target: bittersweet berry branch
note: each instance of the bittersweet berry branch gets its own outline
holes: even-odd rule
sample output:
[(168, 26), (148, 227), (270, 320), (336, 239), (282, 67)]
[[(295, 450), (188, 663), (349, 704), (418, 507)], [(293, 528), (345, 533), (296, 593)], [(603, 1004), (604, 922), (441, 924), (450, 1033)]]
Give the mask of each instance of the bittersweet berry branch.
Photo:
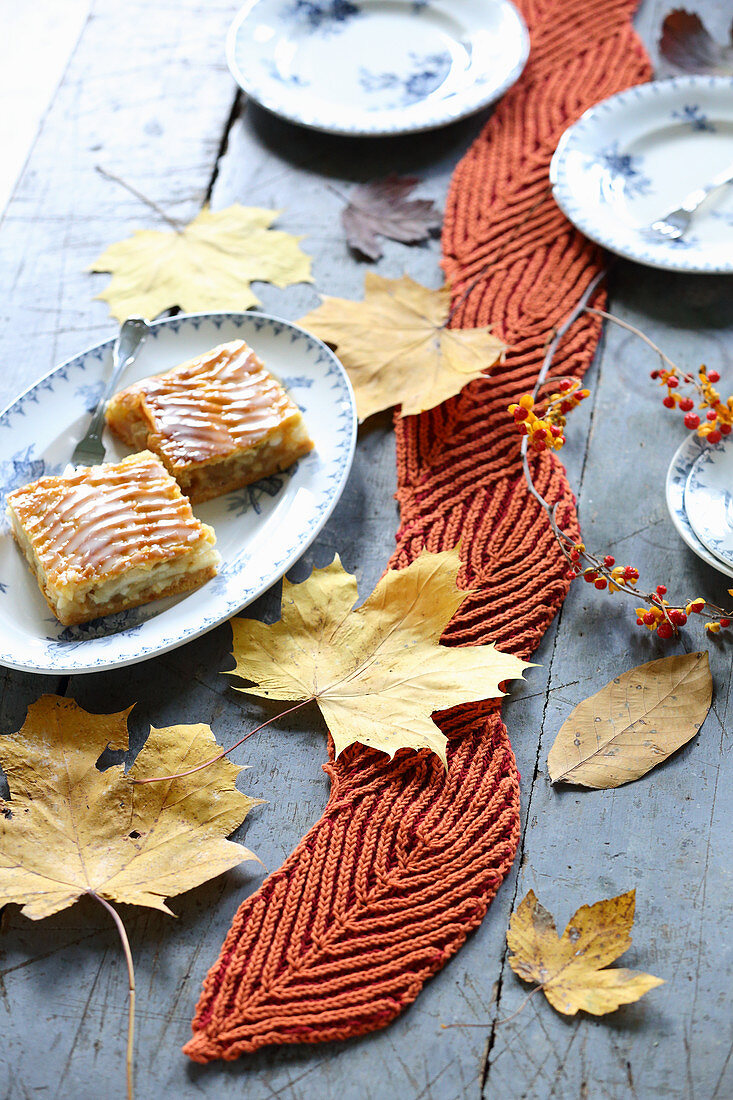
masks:
[[(696, 380), (695, 375), (683, 371), (645, 334), (635, 326), (603, 310), (587, 307), (586, 312), (603, 318), (639, 337), (661, 358), (661, 368), (651, 371), (651, 377), (667, 390), (663, 403), (667, 409), (678, 408), (684, 415), (684, 425), (691, 430), (696, 430), (698, 436), (714, 444), (733, 432), (733, 397), (729, 397), (725, 403), (721, 401), (718, 391), (713, 388), (720, 378), (718, 371), (708, 371), (704, 364), (699, 367)], [(694, 411), (696, 399), (700, 410), (705, 413), (704, 420)]]
[[(697, 614), (706, 620), (705, 629), (714, 634), (733, 624), (733, 612), (700, 597), (674, 605), (666, 601), (667, 587), (659, 583), (654, 591), (641, 592), (635, 587), (640, 573), (631, 565), (617, 565), (613, 556), (593, 554), (562, 529), (557, 520), (557, 505), (550, 505), (536, 488), (528, 459), (528, 451), (539, 453), (547, 449), (559, 450), (564, 444), (565, 415), (589, 394), (575, 378), (552, 379), (558, 391), (543, 399), (537, 399), (547, 379), (559, 342), (582, 312), (588, 312), (617, 324), (638, 336), (659, 355), (664, 366), (651, 374), (668, 388), (664, 403), (667, 408), (679, 407), (685, 414), (685, 425), (713, 444), (733, 430), (733, 397), (724, 404), (711, 384), (720, 380), (717, 372), (707, 372), (704, 366), (699, 369), (697, 382), (691, 374), (684, 374), (670, 358), (639, 329), (605, 311), (589, 307), (587, 303), (601, 278), (602, 272), (589, 286), (580, 301), (550, 340), (533, 392), (522, 397), (508, 408), (522, 437), (521, 452), (524, 475), (529, 490), (547, 514), (551, 529), (568, 563), (570, 578), (581, 576), (599, 591), (622, 592), (644, 605), (636, 608), (636, 622), (666, 640), (675, 636), (691, 614)], [(701, 425), (699, 416), (691, 413), (695, 401), (677, 394), (681, 382), (698, 394), (700, 409), (707, 409), (706, 422)]]

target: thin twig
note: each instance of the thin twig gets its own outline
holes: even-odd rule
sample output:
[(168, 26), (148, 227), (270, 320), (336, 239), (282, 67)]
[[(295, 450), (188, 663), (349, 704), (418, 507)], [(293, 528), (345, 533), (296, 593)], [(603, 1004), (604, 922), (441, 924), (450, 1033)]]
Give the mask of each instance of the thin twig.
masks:
[(135, 979), (133, 962), (131, 950), (125, 927), (116, 909), (104, 898), (90, 889), (89, 894), (109, 912), (116, 925), (122, 945), (127, 965), (129, 985), (129, 997), (128, 1030), (126, 1060), (127, 1100), (133, 1100), (134, 1090), (134, 1036), (135, 1014)]
[[(547, 348), (533, 391), (533, 397), (536, 398), (547, 377), (559, 344), (565, 334), (578, 318), (586, 309), (588, 302), (602, 280), (606, 275), (606, 270), (601, 270), (591, 281), (576, 305), (560, 326), (556, 330)], [(557, 537), (561, 535), (569, 542), (573, 542), (561, 532), (554, 519), (554, 510), (535, 488), (527, 457), (528, 437), (523, 437), (521, 445), (522, 463), (526, 481), (531, 493), (547, 513)]]
[[(567, 317), (556, 331), (546, 351), (542, 366), (538, 375), (532, 395), (536, 397), (547, 376), (559, 343), (565, 334), (586, 308), (589, 301), (599, 284), (607, 274), (606, 270), (600, 270), (591, 281), (576, 305)], [(588, 307), (587, 312), (602, 312), (593, 310)]]
[(627, 330), (642, 340), (665, 362), (671, 367), (677, 370), (679, 369), (675, 363), (641, 330), (629, 323), (603, 310), (597, 308), (587, 307), (586, 312), (590, 313), (605, 319)]
[(131, 777), (133, 783), (144, 784), (175, 780), (195, 773), (202, 770), (221, 759), (240, 746), (252, 736), (271, 723), (299, 709), (313, 701), (315, 697), (311, 697), (299, 702), (290, 708), (275, 715), (249, 732), (233, 745), (201, 764), (186, 771), (172, 775), (151, 777), (142, 779)]
[(122, 178), (99, 165), (94, 166), (98, 173), (104, 177), (112, 181), (117, 183), (154, 211), (180, 234), (184, 227), (184, 223), (172, 217), (168, 214), (154, 201), (145, 195), (132, 185)]

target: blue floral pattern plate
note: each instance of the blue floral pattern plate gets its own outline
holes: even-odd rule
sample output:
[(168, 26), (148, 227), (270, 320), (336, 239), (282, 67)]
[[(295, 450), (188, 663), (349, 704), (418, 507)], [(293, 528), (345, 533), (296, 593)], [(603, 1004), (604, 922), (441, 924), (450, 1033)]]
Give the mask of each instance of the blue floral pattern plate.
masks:
[(652, 267), (696, 273), (733, 273), (733, 184), (721, 189), (700, 208), (684, 236), (676, 241), (650, 236), (646, 231), (652, 222), (678, 207), (685, 196), (733, 163), (733, 77), (686, 76), (632, 87), (590, 108), (563, 135), (551, 162), (550, 175), (554, 198), (568, 218), (588, 237), (620, 255)]
[[(132, 664), (176, 647), (208, 631), (252, 601), (285, 573), (320, 532), (342, 493), (352, 462), (356, 436), (355, 404), (349, 380), (334, 354), (316, 338), (289, 322), (251, 312), (185, 315), (156, 322), (137, 360), (126, 371), (121, 386), (167, 369), (224, 341), (241, 338), (249, 342), (300, 405), (316, 448), (287, 472), (194, 507), (198, 517), (214, 526), (222, 562), (218, 575), (195, 592), (162, 600), (83, 625), (64, 628), (54, 619), (10, 533), (4, 514), (4, 497), (12, 490), (42, 475), (61, 472), (88, 423), (88, 409), (98, 401), (111, 366), (111, 340), (70, 359), (29, 389), (0, 415), (0, 489), (3, 519), (0, 534), (0, 663), (16, 669), (46, 674), (85, 673)], [(109, 461), (121, 458), (131, 451), (107, 432), (104, 440)]]
[(711, 445), (704, 442), (696, 435), (692, 434), (684, 441), (675, 454), (669, 467), (666, 482), (666, 500), (669, 512), (675, 527), (682, 538), (698, 557), (711, 567), (733, 578), (733, 569), (715, 557), (702, 543), (691, 526), (685, 507), (685, 491), (689, 474), (695, 463), (701, 456), (709, 451)]
[(242, 89), (261, 105), (292, 122), (336, 134), (370, 136), (407, 133), (439, 127), (470, 114), (498, 98), (519, 77), (529, 54), (529, 37), (522, 18), (509, 0), (250, 0), (236, 17), (229, 34), (227, 52), (229, 67)]
[(714, 446), (707, 446), (694, 462), (687, 477), (684, 498), (685, 509), (692, 529), (703, 544), (711, 553), (729, 568), (733, 567), (733, 443), (726, 440)]

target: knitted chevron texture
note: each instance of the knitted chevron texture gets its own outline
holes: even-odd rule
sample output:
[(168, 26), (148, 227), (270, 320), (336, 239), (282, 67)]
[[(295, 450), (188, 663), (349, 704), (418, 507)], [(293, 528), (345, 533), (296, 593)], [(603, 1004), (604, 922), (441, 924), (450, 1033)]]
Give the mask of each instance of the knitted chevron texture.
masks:
[[(510, 347), (505, 363), (433, 411), (396, 421), (401, 526), (390, 568), (402, 568), (425, 547), (435, 552), (462, 543), (460, 585), (474, 589), (444, 634), (445, 645), (494, 643), (525, 658), (535, 649), (567, 592), (566, 568), (541, 510), (527, 491), (521, 472), (518, 440), (505, 407), (534, 384), (552, 328), (569, 313), (600, 268), (598, 251), (565, 221), (548, 190), (548, 164), (562, 131), (590, 105), (650, 75), (648, 60), (629, 23), (636, 0), (519, 0), (531, 32), (532, 50), (527, 68), (455, 171), (446, 205), (443, 241), (445, 274), (453, 289), (456, 327), (492, 324)], [(380, 753), (356, 745), (325, 766), (333, 784), (325, 813), (285, 862), (239, 909), (220, 954), (205, 980), (186, 1053), (194, 1060), (231, 1059), (265, 1045), (343, 1039), (383, 1027), (416, 997), (425, 981), (455, 953), (484, 916), (515, 855), (519, 836), (519, 776), (497, 702), (455, 708), (437, 717), (450, 742), (448, 773), (431, 753), (400, 752), (392, 762)], [(546, 453), (534, 460), (534, 478), (545, 499), (559, 504), (558, 520), (569, 532), (577, 529), (573, 498), (561, 462)], [(572, 327), (555, 360), (554, 373), (581, 375), (595, 352), (599, 323), (586, 314)]]

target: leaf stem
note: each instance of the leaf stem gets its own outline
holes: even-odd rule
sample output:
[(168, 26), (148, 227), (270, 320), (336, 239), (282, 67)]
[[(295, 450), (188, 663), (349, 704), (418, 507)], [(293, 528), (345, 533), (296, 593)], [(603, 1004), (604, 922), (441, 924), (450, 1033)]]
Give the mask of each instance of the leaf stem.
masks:
[(122, 178), (99, 165), (95, 165), (95, 170), (105, 178), (117, 183), (133, 195), (140, 201), (153, 210), (179, 233), (184, 229), (184, 223), (170, 216), (155, 202)]
[[(495, 1026), (506, 1024), (518, 1016), (524, 1008), (532, 996), (539, 990), (545, 988), (541, 985), (536, 985), (524, 998), (517, 1009), (507, 1017), (493, 1022)], [(469, 1023), (459, 1022), (448, 1024), (440, 1024), (442, 1029), (470, 1027), (480, 1027), (485, 1029), (493, 1025), (487, 1021), (482, 1023)]]
[(496, 1021), (497, 1026), (506, 1024), (518, 1016), (522, 1011), (532, 996), (539, 990), (545, 988), (539, 984), (532, 988), (520, 1003), (519, 1007), (507, 1017)]
[(145, 784), (175, 780), (195, 773), (202, 770), (221, 759), (240, 746), (247, 740), (262, 729), (278, 719), (287, 715), (301, 708), (314, 700), (314, 696), (299, 702), (290, 708), (271, 717), (249, 732), (233, 745), (197, 766), (182, 772), (171, 775), (150, 777), (142, 779), (131, 777), (134, 784)]
[(109, 912), (116, 925), (122, 945), (127, 965), (129, 985), (129, 997), (128, 1030), (126, 1058), (127, 1100), (133, 1100), (134, 1090), (134, 1035), (135, 1013), (135, 979), (133, 962), (131, 950), (125, 927), (116, 909), (104, 898), (91, 889), (88, 893)]
[(344, 202), (348, 205), (349, 204), (353, 204), (351, 199), (339, 189), (330, 183), (326, 183), (326, 188), (332, 192)]

